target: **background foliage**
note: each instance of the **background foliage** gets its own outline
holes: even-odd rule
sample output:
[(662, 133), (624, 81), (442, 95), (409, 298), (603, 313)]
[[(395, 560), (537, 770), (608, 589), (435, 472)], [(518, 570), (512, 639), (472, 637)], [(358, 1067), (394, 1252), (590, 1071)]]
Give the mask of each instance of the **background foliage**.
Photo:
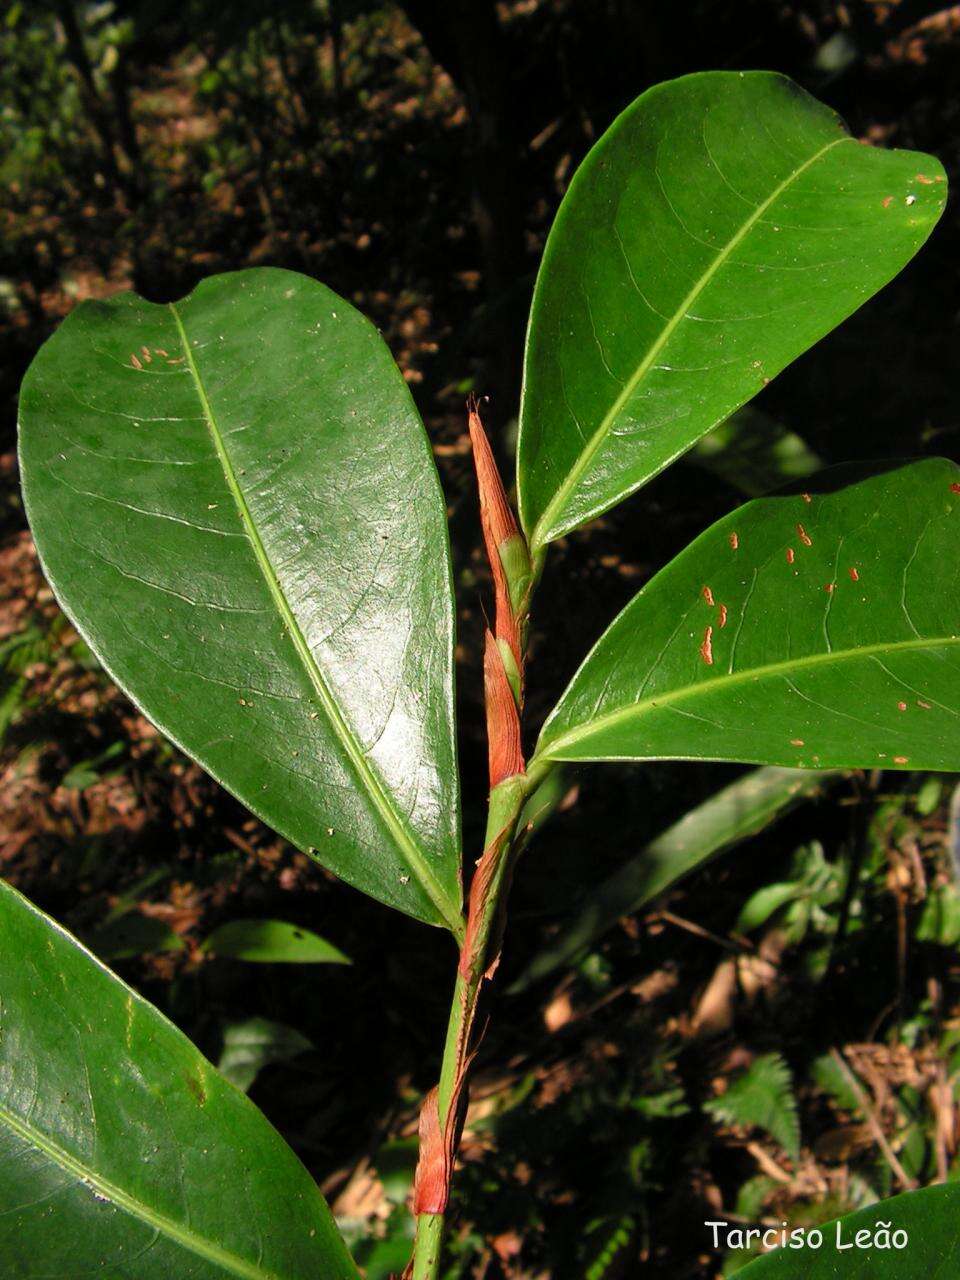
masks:
[[(416, 1105), (435, 1075), (452, 960), (449, 940), (379, 908), (297, 856), (173, 749), (117, 694), (56, 610), (37, 566), (19, 502), (13, 441), (15, 390), (31, 354), (76, 300), (132, 287), (157, 302), (177, 298), (211, 272), (266, 263), (309, 272), (351, 300), (384, 331), (430, 427), (452, 522), (460, 610), (459, 693), (467, 848), (477, 848), (484, 772), (479, 667), (484, 578), (462, 405), (467, 391), (491, 394), (486, 416), (505, 457), (512, 437), (523, 323), (545, 231), (576, 163), (621, 107), (654, 81), (706, 67), (767, 66), (793, 76), (846, 116), (857, 136), (936, 153), (956, 178), (960, 132), (952, 74), (960, 43), (956, 10), (904, 0), (638, 4), (625, 0), (435, 0), (80, 3), (7, 3), (0, 13), (0, 338), (7, 356), (0, 374), (0, 872), (91, 943), (255, 1096), (320, 1181), (372, 1279), (403, 1263)], [(901, 774), (844, 777), (682, 887), (628, 916), (538, 983), (515, 982), (573, 920), (585, 893), (740, 770), (703, 764), (571, 774), (563, 811), (520, 870), (500, 990), (510, 987), (480, 1058), (452, 1248), (479, 1249), (479, 1276), (582, 1276), (716, 1276), (730, 1263), (710, 1257), (703, 1218), (819, 1220), (907, 1186), (951, 1175), (956, 1161), (960, 1010), (955, 953), (960, 927), (949, 777)], [(772, 384), (737, 429), (556, 550), (539, 596), (530, 672), (531, 725), (555, 701), (579, 656), (655, 568), (747, 493), (822, 461), (957, 452), (955, 267), (960, 226), (951, 206), (929, 246), (892, 286)], [(256, 960), (223, 925), (277, 919), (312, 930), (352, 961), (351, 966)], [(749, 443), (758, 412), (778, 448), (758, 456)]]

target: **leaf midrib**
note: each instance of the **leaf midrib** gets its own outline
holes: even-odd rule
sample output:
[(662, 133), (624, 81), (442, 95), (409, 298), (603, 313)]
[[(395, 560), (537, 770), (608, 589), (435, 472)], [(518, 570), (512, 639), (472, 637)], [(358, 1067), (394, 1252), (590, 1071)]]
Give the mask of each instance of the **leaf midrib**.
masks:
[(754, 211), (716, 256), (690, 289), (634, 372), (626, 382), (536, 523), (530, 541), (534, 551), (562, 534), (565, 530), (552, 531), (550, 527), (555, 517), (563, 508), (610, 431), (620, 413), (693, 305), (735, 250), (764, 214), (799, 176), (836, 146), (857, 141), (847, 136), (835, 139), (816, 152), (786, 177)]
[(91, 1190), (160, 1233), (189, 1252), (222, 1268), (225, 1272), (242, 1280), (284, 1280), (280, 1274), (249, 1262), (159, 1212), (109, 1181), (63, 1149), (44, 1134), (0, 1104), (0, 1123), (63, 1170), (74, 1176)]
[(252, 516), (227, 450), (190, 345), (184, 325), (175, 304), (169, 303), (169, 309), (176, 325), (182, 349), (223, 474), (265, 582), (323, 709), (329, 724), (352, 766), (360, 783), (400, 850), (405, 860), (444, 921), (458, 939), (462, 937), (463, 925), (460, 913), (428, 865), (422, 852), (395, 810), (355, 736), (343, 716), (310, 649), (298, 620), (287, 599)]
[(641, 716), (649, 709), (659, 709), (701, 694), (760, 680), (764, 678), (869, 656), (944, 646), (960, 646), (960, 635), (876, 643), (852, 649), (820, 653), (760, 666), (747, 668), (725, 675), (699, 681), (628, 705), (569, 730), (537, 750), (533, 759), (563, 759), (562, 751), (620, 722)]

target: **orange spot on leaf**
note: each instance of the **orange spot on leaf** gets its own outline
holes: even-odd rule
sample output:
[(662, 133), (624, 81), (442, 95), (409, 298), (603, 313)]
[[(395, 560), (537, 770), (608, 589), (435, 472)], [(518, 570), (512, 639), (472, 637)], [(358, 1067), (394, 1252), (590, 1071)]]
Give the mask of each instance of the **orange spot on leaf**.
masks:
[(960, 494), (960, 483), (955, 482), (950, 484), (950, 490), (956, 494)]
[(900, 712), (905, 712), (907, 709), (907, 705), (904, 701), (899, 701), (897, 705)]
[(892, 759), (895, 764), (904, 765), (909, 763), (909, 758), (904, 756), (896, 756)]
[(828, 583), (824, 585), (824, 589), (828, 594), (832, 594), (836, 588), (836, 583)]
[(920, 708), (925, 709), (932, 709), (931, 704), (928, 703), (922, 700), (918, 699), (917, 704)]
[(882, 200), (882, 208), (889, 208), (893, 201), (893, 196), (888, 196)]
[(935, 180), (924, 174), (919, 173), (915, 175), (915, 180), (924, 185), (933, 185)]
[(797, 747), (801, 747), (805, 745), (804, 740), (797, 738), (791, 740), (790, 745)]
[(850, 567), (848, 571), (850, 577), (853, 582), (859, 581), (859, 573), (856, 567)]
[(793, 547), (788, 547), (786, 551), (786, 560), (788, 564), (792, 565), (795, 560), (795, 553)]
[(725, 627), (728, 615), (728, 610), (726, 605), (721, 603), (719, 606), (719, 617), (718, 624), (721, 629)]
[(132, 367), (138, 370), (142, 370), (143, 367), (140, 361), (135, 354), (131, 353), (130, 359)]
[(801, 496), (804, 502), (808, 504), (812, 503), (812, 497), (809, 493), (805, 492), (801, 494)]
[(804, 545), (808, 547), (812, 546), (812, 540), (807, 533), (803, 525), (798, 523), (796, 527), (799, 538)]
[(699, 649), (700, 656), (706, 665), (713, 665), (712, 641), (713, 627), (708, 625), (705, 630), (703, 641)]
[(704, 585), (701, 593), (703, 598), (708, 605), (713, 606), (714, 604), (714, 600), (711, 588), (707, 585)]
[(739, 546), (739, 538), (737, 532), (732, 532), (729, 536), (729, 542), (730, 546), (733, 550), (737, 550)]

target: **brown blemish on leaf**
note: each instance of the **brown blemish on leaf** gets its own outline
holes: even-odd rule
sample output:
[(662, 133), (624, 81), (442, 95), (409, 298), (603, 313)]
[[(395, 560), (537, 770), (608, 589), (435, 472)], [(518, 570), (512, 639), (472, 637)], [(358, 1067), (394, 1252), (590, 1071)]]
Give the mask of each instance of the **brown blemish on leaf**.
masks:
[(893, 757), (894, 764), (904, 765), (909, 763), (909, 758), (904, 756), (897, 756)]
[(152, 357), (150, 351), (148, 347), (142, 344), (141, 349), (142, 355), (147, 364), (152, 362)]
[(925, 709), (932, 709), (932, 705), (922, 700), (918, 699), (917, 702), (918, 707)]
[(804, 740), (797, 738), (791, 740), (790, 745), (797, 747), (801, 747), (805, 745)]
[(131, 366), (138, 370), (142, 370), (143, 366), (135, 353), (131, 353), (130, 358)]
[(166, 350), (159, 348), (154, 348), (154, 352), (159, 356), (164, 358), (168, 358), (168, 353)]
[(704, 601), (710, 606), (714, 606), (714, 599), (711, 588), (707, 585), (704, 585), (701, 592)]
[(812, 497), (810, 493), (805, 492), (801, 494), (801, 496), (803, 501), (808, 504), (812, 503)]
[(899, 701), (897, 705), (900, 712), (905, 712), (907, 709), (907, 705), (904, 701)]
[(786, 551), (786, 560), (788, 564), (792, 565), (795, 560), (795, 553), (793, 547), (788, 547)]
[(950, 484), (950, 489), (953, 493), (960, 494), (960, 483), (954, 482)]
[(700, 656), (706, 665), (713, 665), (712, 641), (713, 627), (709, 625), (705, 629), (704, 638), (700, 646), (699, 651)]
[(728, 610), (726, 605), (721, 603), (719, 607), (718, 625), (720, 629), (724, 628), (726, 624), (728, 615)]
[(836, 583), (828, 583), (824, 585), (824, 589), (828, 594), (832, 594), (836, 588)]
[(729, 536), (729, 545), (733, 550), (737, 550), (739, 546), (739, 538), (737, 532), (732, 532)]
[(858, 569), (855, 567), (851, 566), (848, 571), (851, 580), (855, 582), (859, 580), (860, 575)]
[(185, 1074), (184, 1078), (189, 1091), (201, 1107), (205, 1105), (207, 1100), (207, 1096), (202, 1082), (189, 1074)]
[(882, 200), (882, 206), (884, 209), (889, 208), (893, 201), (894, 197), (892, 196), (888, 196)]
[(801, 541), (805, 546), (810, 547), (813, 545), (812, 540), (807, 533), (803, 525), (798, 523), (796, 527), (798, 535)]
[(933, 185), (935, 180), (924, 174), (919, 173), (915, 175), (915, 180), (924, 185)]
[(177, 365), (184, 362), (185, 357), (181, 356), (179, 357), (169, 358), (166, 362), (172, 365)]

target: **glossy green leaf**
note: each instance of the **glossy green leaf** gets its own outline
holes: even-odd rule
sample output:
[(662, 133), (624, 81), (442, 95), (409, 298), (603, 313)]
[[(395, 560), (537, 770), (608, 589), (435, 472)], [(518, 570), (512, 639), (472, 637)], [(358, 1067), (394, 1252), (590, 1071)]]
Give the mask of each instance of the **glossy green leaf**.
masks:
[(646, 482), (888, 282), (922, 245), (943, 210), (947, 189), (941, 165), (926, 155), (865, 147), (848, 135), (838, 117), (782, 75), (710, 71), (667, 82), (646, 92), (617, 119), (576, 172), (551, 230), (538, 277), (528, 331), (518, 453), (518, 484), (522, 522), (535, 550), (608, 508)]
[[(782, 1248), (757, 1259), (735, 1273), (743, 1280), (929, 1280), (954, 1280), (960, 1248), (960, 1183), (950, 1183), (905, 1193), (832, 1221), (821, 1227), (822, 1241), (818, 1247)], [(892, 1243), (894, 1232), (906, 1234), (898, 1237), (896, 1244)]]
[(357, 1274), (314, 1181), (263, 1115), (213, 1068), (170, 1022), (101, 964), (73, 938), (5, 883), (0, 881), (0, 1255), (4, 1275), (29, 1280), (95, 1275), (106, 1280), (226, 1280), (355, 1280)]
[(289, 1060), (312, 1048), (312, 1044), (301, 1032), (287, 1025), (258, 1017), (227, 1025), (224, 1031), (222, 1052), (217, 1066), (220, 1073), (238, 1088), (245, 1092), (249, 1090), (261, 1070), (267, 1065)]
[(729, 847), (762, 830), (800, 802), (823, 791), (844, 776), (842, 771), (813, 771), (772, 767), (754, 770), (712, 795), (651, 841), (600, 884), (588, 891), (570, 921), (565, 922), (556, 940), (539, 952), (509, 990), (518, 991), (575, 959), (587, 947), (605, 935), (621, 919), (636, 912)]
[(239, 919), (224, 924), (207, 937), (203, 944), (203, 950), (217, 957), (264, 963), (324, 963), (349, 964), (351, 960), (338, 949), (317, 934), (300, 926), (279, 920), (267, 919)]
[(153, 305), (131, 294), (79, 306), (38, 354), (25, 380), (20, 403), (21, 461), (26, 507), (44, 569), (61, 602), (110, 673), (164, 732), (278, 831), (358, 888), (425, 921), (460, 929), (458, 802), (452, 706), (452, 600), (445, 510), (428, 441), (402, 377), (373, 326), (323, 285), (288, 271), (260, 269), (213, 277), (176, 305)]
[(711, 527), (640, 591), (589, 654), (543, 729), (537, 755), (560, 760), (687, 758), (743, 761), (803, 767), (880, 767), (955, 770), (960, 766), (960, 600), (955, 583), (960, 527), (960, 469), (948, 461), (935, 459), (898, 465), (864, 479), (862, 469), (842, 466), (820, 474), (805, 494), (791, 492), (754, 500)]

